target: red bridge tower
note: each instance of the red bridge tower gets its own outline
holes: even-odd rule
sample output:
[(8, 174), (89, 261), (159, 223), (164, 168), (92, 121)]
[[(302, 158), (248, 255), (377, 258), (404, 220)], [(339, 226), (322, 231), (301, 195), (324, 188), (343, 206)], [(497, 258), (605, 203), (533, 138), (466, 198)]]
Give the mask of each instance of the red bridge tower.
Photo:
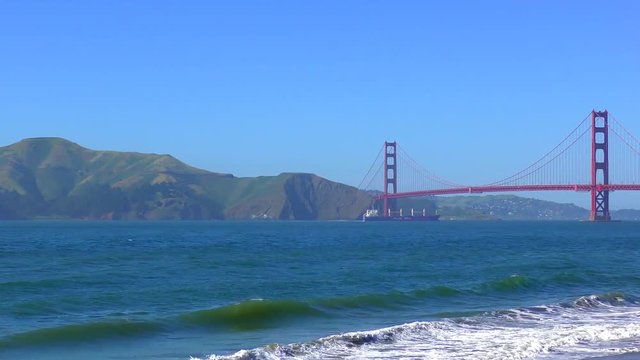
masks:
[(388, 216), (390, 215), (389, 193), (393, 194), (397, 193), (397, 165), (396, 146), (396, 142), (385, 142), (384, 175), (384, 181), (383, 212), (384, 210), (383, 216)]
[(611, 220), (609, 209), (609, 190), (605, 190), (602, 185), (609, 185), (609, 179), (608, 142), (608, 113), (606, 110), (602, 112), (597, 112), (594, 110), (591, 115), (592, 119), (592, 152), (591, 175), (591, 204), (590, 221), (607, 221)]

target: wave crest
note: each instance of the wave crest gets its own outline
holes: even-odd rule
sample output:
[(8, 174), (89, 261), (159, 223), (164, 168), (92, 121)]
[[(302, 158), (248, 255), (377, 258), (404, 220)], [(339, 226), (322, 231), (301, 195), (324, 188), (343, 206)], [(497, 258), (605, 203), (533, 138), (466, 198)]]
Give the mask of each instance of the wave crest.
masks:
[(486, 284), (481, 287), (486, 290), (491, 290), (501, 292), (511, 292), (518, 291), (529, 288), (535, 285), (535, 281), (527, 277), (518, 274), (514, 274), (506, 278), (491, 282)]
[(324, 316), (323, 312), (304, 302), (285, 300), (247, 300), (239, 303), (212, 309), (202, 310), (192, 312), (180, 315), (180, 320), (185, 323), (191, 325), (207, 327), (224, 327), (239, 331), (255, 330), (275, 325), (283, 321), (305, 317), (315, 317)]
[[(369, 331), (352, 332), (329, 336), (312, 342), (283, 345), (273, 345), (250, 350), (243, 350), (231, 355), (210, 355), (209, 360), (287, 359), (358, 358), (396, 359), (401, 358), (456, 359), (515, 359), (534, 358), (552, 354), (573, 354), (571, 358), (593, 357), (639, 351), (635, 345), (640, 337), (640, 325), (636, 320), (640, 314), (639, 305), (632, 296), (615, 292), (578, 298), (573, 302), (579, 304), (596, 299), (601, 302), (585, 309), (582, 305), (566, 306), (559, 304), (516, 309), (463, 318), (426, 322), (417, 322)], [(610, 311), (608, 300), (620, 306), (616, 311)]]
[(629, 305), (639, 305), (638, 298), (633, 296), (622, 293), (624, 292), (616, 291), (603, 294), (583, 296), (575, 300), (567, 306), (578, 308), (590, 308), (605, 307)]
[(102, 339), (118, 337), (128, 337), (144, 335), (156, 332), (161, 329), (161, 325), (150, 322), (132, 322), (131, 321), (109, 321), (67, 325), (56, 327), (40, 329), (11, 335), (0, 340), (0, 347), (31, 346), (44, 345), (58, 343), (70, 343), (94, 341), (97, 339)]
[(324, 307), (333, 308), (352, 308), (356, 309), (363, 308), (394, 308), (403, 305), (407, 305), (417, 300), (438, 297), (446, 297), (455, 296), (463, 293), (456, 289), (444, 286), (435, 286), (428, 288), (415, 290), (410, 292), (393, 291), (387, 293), (359, 295), (343, 297), (324, 299), (313, 301), (313, 303)]

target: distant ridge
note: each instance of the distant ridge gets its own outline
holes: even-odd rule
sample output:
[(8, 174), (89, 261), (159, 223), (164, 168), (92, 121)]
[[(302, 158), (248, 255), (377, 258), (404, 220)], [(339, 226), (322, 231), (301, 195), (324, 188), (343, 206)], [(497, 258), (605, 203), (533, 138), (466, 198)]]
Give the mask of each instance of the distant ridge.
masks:
[(252, 178), (237, 178), (231, 175), (211, 172), (189, 166), (169, 155), (147, 154), (132, 152), (98, 151), (88, 149), (64, 138), (30, 138), (5, 147), (0, 147), (0, 219), (36, 219), (40, 218), (71, 219), (303, 219), (355, 219), (370, 205), (370, 196), (353, 187), (333, 182), (311, 174), (288, 173)]

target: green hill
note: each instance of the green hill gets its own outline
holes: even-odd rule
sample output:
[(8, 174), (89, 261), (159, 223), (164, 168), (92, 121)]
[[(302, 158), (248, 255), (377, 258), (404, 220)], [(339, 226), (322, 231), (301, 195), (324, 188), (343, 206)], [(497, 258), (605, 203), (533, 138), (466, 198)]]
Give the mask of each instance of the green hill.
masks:
[(249, 219), (253, 218), (276, 219), (356, 219), (370, 203), (370, 196), (349, 186), (333, 182), (311, 174), (286, 173), (281, 175), (250, 178), (237, 178), (231, 175), (210, 172), (189, 166), (168, 155), (163, 155), (91, 150), (61, 138), (33, 138), (0, 148), (0, 219), (62, 218), (99, 219)]
[(516, 196), (512, 195), (487, 195), (485, 196), (459, 196), (439, 198), (437, 204), (440, 212), (443, 217), (453, 219), (467, 218), (480, 219), (525, 220), (584, 220), (588, 219), (589, 211), (573, 204), (560, 203)]
[(434, 213), (436, 209), (442, 220), (572, 220), (588, 220), (589, 211), (573, 204), (567, 204), (503, 194), (501, 195), (469, 196), (444, 196), (402, 199), (398, 199), (398, 207), (402, 207), (405, 212), (414, 209), (420, 211), (425, 208), (428, 213)]

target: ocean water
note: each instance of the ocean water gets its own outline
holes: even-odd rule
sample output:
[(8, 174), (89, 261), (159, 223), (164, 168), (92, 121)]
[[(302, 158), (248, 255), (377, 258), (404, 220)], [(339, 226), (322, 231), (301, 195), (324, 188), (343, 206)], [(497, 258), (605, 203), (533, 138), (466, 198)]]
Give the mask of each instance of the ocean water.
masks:
[(308, 222), (0, 222), (0, 359), (368, 359), (579, 359), (640, 352), (640, 223), (536, 222), (436, 222), (414, 223)]

